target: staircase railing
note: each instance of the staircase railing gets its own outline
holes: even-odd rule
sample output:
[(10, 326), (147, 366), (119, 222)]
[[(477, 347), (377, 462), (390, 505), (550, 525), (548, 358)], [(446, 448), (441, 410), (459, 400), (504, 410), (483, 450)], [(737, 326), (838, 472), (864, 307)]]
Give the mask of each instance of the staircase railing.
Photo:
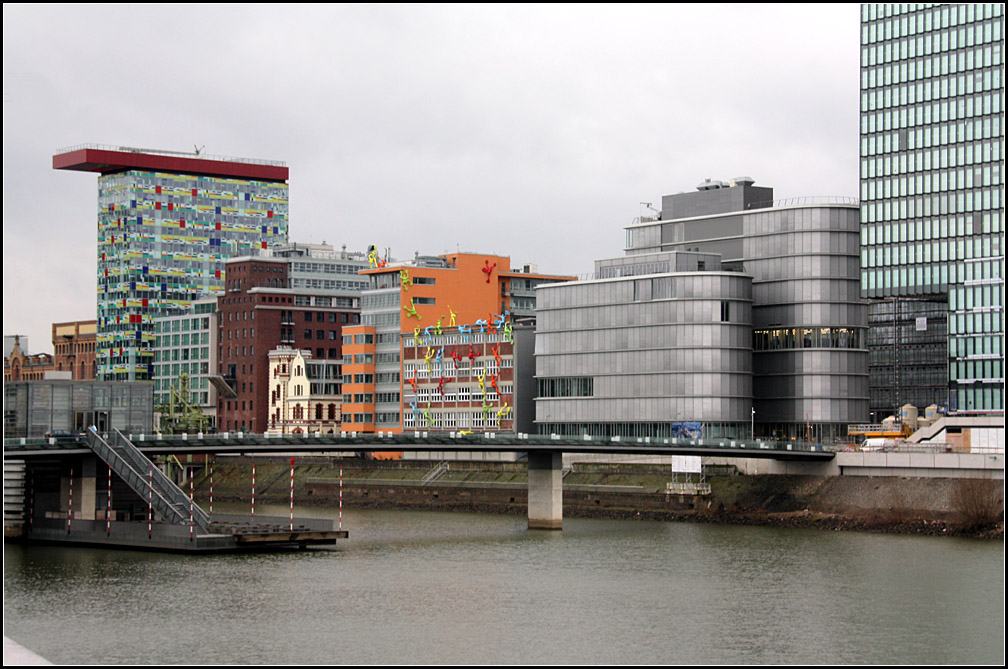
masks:
[(449, 470), (449, 465), (447, 461), (442, 461), (431, 471), (424, 476), (421, 482), (421, 486), (425, 486), (433, 482)]
[[(150, 496), (153, 508), (168, 522), (174, 524), (187, 524), (190, 518), (190, 502), (188, 497), (158, 468), (125, 437), (117, 430), (113, 430), (108, 441), (102, 437), (92, 428), (87, 434), (87, 442), (94, 453), (116, 472), (129, 486), (136, 493), (142, 498)], [(193, 522), (204, 531), (208, 531), (210, 523), (209, 515), (194, 503), (192, 509)]]

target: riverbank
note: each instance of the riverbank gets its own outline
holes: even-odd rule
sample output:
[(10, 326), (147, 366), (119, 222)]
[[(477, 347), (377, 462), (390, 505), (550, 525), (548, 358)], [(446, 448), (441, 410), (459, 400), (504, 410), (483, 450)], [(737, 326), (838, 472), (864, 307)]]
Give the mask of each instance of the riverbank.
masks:
[[(579, 464), (564, 477), (564, 517), (577, 517), (674, 521), (1000, 539), (1004, 538), (1003, 482), (994, 480), (928, 479), (888, 477), (769, 475), (739, 476), (732, 467), (717, 467), (705, 478), (711, 489), (708, 495), (667, 494), (667, 483), (674, 478), (668, 466), (628, 464)], [(437, 463), (410, 461), (384, 462), (353, 459), (299, 458), (294, 471), (295, 504), (310, 506), (337, 506), (340, 497), (339, 472), (343, 470), (343, 508), (437, 510), (522, 515), (527, 514), (527, 472), (524, 463), (453, 462), (432, 482), (425, 482)], [(251, 496), (251, 460), (237, 459), (216, 462), (214, 469), (214, 498), (219, 501), (248, 502)], [(256, 501), (260, 503), (287, 503), (290, 498), (290, 460), (256, 460)], [(996, 520), (982, 520), (963, 506), (965, 480), (973, 502), (995, 510)], [(205, 502), (209, 497), (209, 477), (197, 474), (197, 498)]]

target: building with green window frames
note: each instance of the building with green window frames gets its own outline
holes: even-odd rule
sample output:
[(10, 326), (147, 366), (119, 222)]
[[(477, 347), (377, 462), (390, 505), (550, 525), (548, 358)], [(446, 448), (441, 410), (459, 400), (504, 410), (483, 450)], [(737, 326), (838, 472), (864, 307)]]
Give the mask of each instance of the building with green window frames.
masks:
[(869, 300), (870, 406), (875, 419), (894, 413), (905, 402), (921, 407), (934, 403), (956, 412), (1004, 412), (1004, 206), (1003, 180), (1004, 158), (1003, 5), (861, 5), (860, 100), (860, 229), (862, 295)]
[(186, 311), (154, 319), (155, 340), (153, 374), (155, 407), (167, 404), (172, 387), (177, 385), (182, 374), (187, 374), (189, 394), (188, 400), (210, 418), (210, 425), (216, 426), (217, 390), (208, 378), (217, 371), (217, 352), (218, 324), (216, 311), (217, 301), (215, 297), (194, 301)]

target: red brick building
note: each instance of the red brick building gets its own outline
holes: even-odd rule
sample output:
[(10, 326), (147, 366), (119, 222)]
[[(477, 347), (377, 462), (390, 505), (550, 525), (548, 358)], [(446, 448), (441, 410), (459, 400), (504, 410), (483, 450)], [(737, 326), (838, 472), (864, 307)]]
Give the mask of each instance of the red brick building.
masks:
[(54, 351), (54, 363), (56, 371), (71, 370), (73, 380), (94, 380), (96, 376), (96, 344), (97, 324), (96, 320), (56, 323), (52, 324), (52, 340)]
[(291, 288), (291, 258), (243, 257), (228, 261), (226, 267), (226, 292), (218, 300), (218, 370), (220, 377), (215, 380), (218, 390), (218, 428), (223, 431), (265, 432), (268, 427), (269, 403), (269, 351), (281, 346), (310, 351), (314, 359), (340, 361), (342, 357), (342, 327), (359, 322), (359, 297)]

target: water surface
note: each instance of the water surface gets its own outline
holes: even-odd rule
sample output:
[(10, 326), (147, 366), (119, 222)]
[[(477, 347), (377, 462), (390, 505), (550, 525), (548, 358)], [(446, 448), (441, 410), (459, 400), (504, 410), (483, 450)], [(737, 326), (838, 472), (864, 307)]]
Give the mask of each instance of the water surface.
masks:
[[(81, 548), (4, 546), (4, 634), (56, 663), (678, 663), (1004, 663), (1004, 544), (1000, 542), (823, 531), (656, 522), (565, 519), (563, 532), (528, 531), (524, 517), (404, 511), (350, 511), (343, 514), (351, 539), (337, 548), (282, 553), (196, 556)], [(329, 510), (303, 509), (297, 515), (332, 514)], [(285, 506), (256, 512), (285, 515)]]

